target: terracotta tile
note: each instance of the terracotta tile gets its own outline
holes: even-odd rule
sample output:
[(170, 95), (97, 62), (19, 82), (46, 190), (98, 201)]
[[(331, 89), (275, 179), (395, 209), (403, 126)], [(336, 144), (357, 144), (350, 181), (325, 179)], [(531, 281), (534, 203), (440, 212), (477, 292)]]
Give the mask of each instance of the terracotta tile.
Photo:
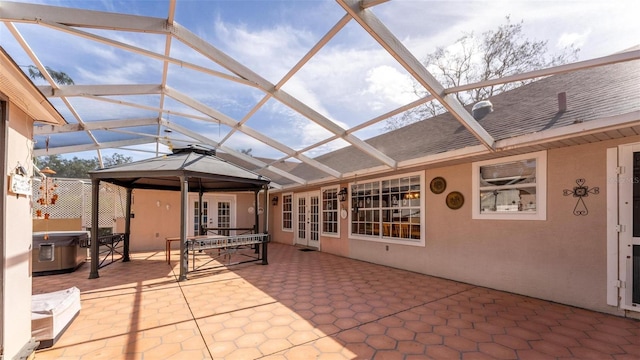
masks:
[(506, 329), (506, 333), (513, 336), (518, 337), (525, 340), (536, 340), (541, 339), (541, 335), (539, 333), (525, 329), (516, 327), (510, 327)]
[(270, 265), (265, 267), (247, 264), (190, 274), (187, 282), (176, 283), (177, 261), (172, 268), (165, 264), (163, 253), (132, 254), (134, 261), (127, 263), (115, 263), (101, 270), (101, 278), (88, 281), (86, 272), (68, 274), (48, 280), (33, 278), (34, 293), (43, 293), (77, 285), (81, 288), (82, 310), (53, 349), (37, 351), (37, 359), (152, 359), (156, 358), (193, 359), (247, 359), (262, 357), (266, 359), (371, 359), (375, 358), (434, 359), (452, 358), (469, 360), (498, 359), (597, 358), (640, 359), (640, 322), (493, 290), (351, 260), (317, 252), (303, 253), (290, 246), (275, 244), (270, 250)]
[(581, 347), (575, 347), (570, 349), (573, 357), (580, 359), (588, 360), (592, 359), (593, 360), (609, 360), (614, 358), (610, 355), (587, 348)]
[(271, 354), (288, 349), (292, 347), (291, 343), (285, 339), (269, 339), (259, 344), (258, 348), (262, 354), (267, 355)]
[(616, 345), (610, 343), (595, 339), (580, 339), (579, 341), (584, 347), (607, 354), (619, 354), (623, 353), (622, 348)]
[(547, 354), (539, 352), (535, 350), (519, 350), (518, 349), (517, 354), (519, 360), (554, 360), (558, 358)]
[(639, 359), (640, 357), (640, 345), (621, 345), (620, 347), (626, 352), (633, 355), (638, 357)]
[(230, 353), (223, 358), (226, 360), (237, 360), (256, 359), (262, 356), (261, 352), (256, 348), (241, 348), (243, 349), (238, 349)]
[(418, 333), (420, 334), (416, 334), (416, 336), (415, 340), (423, 344), (428, 345), (439, 345), (443, 344), (444, 341), (443, 336), (433, 333)]
[(462, 354), (462, 360), (494, 360), (496, 359), (486, 354), (479, 352), (466, 352)]
[(461, 336), (475, 342), (487, 342), (492, 341), (492, 335), (489, 334), (483, 331), (476, 329), (461, 329), (460, 332), (460, 336)]
[(404, 360), (404, 354), (396, 350), (378, 350), (375, 355), (372, 359), (375, 360)]
[(344, 346), (340, 341), (331, 337), (324, 337), (314, 342), (314, 346), (322, 353), (339, 353), (343, 350)]
[(499, 344), (493, 343), (479, 343), (479, 348), (480, 352), (484, 353), (496, 359), (518, 359), (515, 351)]
[(461, 352), (474, 351), (478, 349), (477, 343), (466, 338), (458, 336), (444, 336), (444, 345)]
[(370, 335), (365, 339), (365, 343), (376, 349), (395, 349), (397, 342), (396, 340), (386, 335)]
[(446, 346), (440, 345), (435, 345), (431, 346), (427, 346), (426, 355), (432, 357), (436, 359), (458, 359), (460, 356), (459, 352)]
[(504, 346), (511, 349), (516, 350), (530, 349), (529, 343), (525, 340), (522, 339), (522, 338), (510, 335), (494, 335), (493, 338), (494, 342)]

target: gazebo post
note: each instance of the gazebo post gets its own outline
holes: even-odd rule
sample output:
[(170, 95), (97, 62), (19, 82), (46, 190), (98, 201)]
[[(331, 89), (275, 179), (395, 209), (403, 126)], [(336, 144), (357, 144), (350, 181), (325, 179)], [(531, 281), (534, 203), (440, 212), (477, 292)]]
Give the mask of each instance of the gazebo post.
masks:
[(188, 266), (187, 232), (188, 214), (188, 193), (189, 189), (188, 182), (188, 177), (184, 176), (180, 176), (181, 194), (181, 209), (180, 232), (180, 272), (178, 281), (182, 281), (187, 280)]
[(123, 262), (130, 262), (130, 226), (131, 220), (130, 216), (131, 212), (132, 188), (126, 188), (126, 206), (125, 225), (125, 229), (123, 251)]
[(99, 278), (98, 268), (99, 244), (98, 236), (99, 216), (99, 189), (100, 179), (92, 179), (92, 194), (91, 217), (91, 230), (90, 249), (91, 265), (89, 279)]
[[(263, 217), (263, 231), (268, 237), (268, 208), (269, 210), (268, 201), (268, 186), (266, 185), (262, 188), (264, 188), (264, 198), (263, 202), (264, 206)], [(262, 244), (262, 265), (268, 265), (267, 256), (267, 249), (268, 247), (267, 242), (269, 239), (267, 238)]]
[(202, 204), (203, 198), (203, 192), (201, 188), (198, 195), (198, 210), (197, 208), (198, 214), (198, 225), (199, 223), (198, 230), (198, 235), (205, 235), (203, 223), (203, 208)]
[[(253, 233), (258, 235), (259, 231), (259, 204), (258, 199), (259, 201), (258, 193), (259, 195), (259, 188), (258, 190), (254, 190), (254, 202), (255, 206), (254, 213), (254, 220)], [(260, 250), (259, 251), (259, 247), (256, 243), (255, 250), (255, 254), (259, 254)]]

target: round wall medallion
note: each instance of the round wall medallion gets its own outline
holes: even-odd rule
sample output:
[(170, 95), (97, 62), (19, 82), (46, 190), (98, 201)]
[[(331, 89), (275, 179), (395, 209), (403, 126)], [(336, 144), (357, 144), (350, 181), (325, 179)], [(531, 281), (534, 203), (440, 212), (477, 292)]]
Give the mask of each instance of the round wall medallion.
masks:
[(464, 203), (464, 197), (461, 193), (457, 191), (453, 191), (448, 194), (446, 198), (446, 202), (447, 206), (451, 209), (458, 209), (462, 207)]
[(444, 178), (440, 177), (435, 177), (430, 183), (430, 190), (435, 194), (440, 194), (444, 192), (446, 188), (446, 181)]

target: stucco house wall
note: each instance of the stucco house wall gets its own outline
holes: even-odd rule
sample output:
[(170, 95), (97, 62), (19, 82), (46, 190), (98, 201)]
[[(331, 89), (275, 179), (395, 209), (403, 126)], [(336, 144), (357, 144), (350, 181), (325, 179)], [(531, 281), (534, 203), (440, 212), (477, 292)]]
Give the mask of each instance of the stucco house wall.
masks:
[[(19, 352), (31, 339), (31, 295), (32, 291), (31, 272), (32, 225), (31, 220), (31, 198), (23, 195), (18, 196), (5, 192), (8, 184), (3, 180), (5, 199), (5, 206), (3, 210), (6, 226), (4, 236), (4, 256), (2, 264), (4, 275), (4, 300), (2, 312), (4, 318), (2, 324), (4, 354), (10, 358)], [(6, 173), (10, 175), (19, 164), (28, 170), (28, 176), (33, 175), (33, 167), (30, 162), (32, 146), (31, 136), (33, 127), (33, 119), (13, 104), (9, 103), (8, 118), (8, 131)]]
[[(607, 196), (606, 149), (622, 144), (640, 141), (640, 136), (623, 139), (547, 150), (547, 220), (502, 220), (472, 219), (472, 163), (425, 169), (422, 186), (425, 205), (422, 223), (426, 225), (425, 246), (411, 246), (348, 238), (348, 219), (340, 219), (341, 238), (320, 238), (320, 250), (361, 260), (548, 300), (603, 312), (624, 314), (615, 307), (608, 306), (606, 301), (607, 273)], [(585, 186), (600, 188), (599, 194), (591, 194), (584, 200), (589, 212), (587, 216), (576, 216), (573, 212), (578, 198), (563, 195), (563, 189), (572, 190), (579, 178), (586, 180)], [(280, 204), (275, 207), (273, 217), (274, 241), (290, 244), (294, 244), (294, 232), (282, 230), (282, 213)], [(465, 200), (464, 206), (457, 210), (449, 209), (445, 202), (446, 193), (453, 190), (463, 193)], [(447, 182), (446, 192), (437, 195), (429, 191), (428, 184), (436, 176), (444, 177)]]
[[(134, 252), (139, 251), (164, 251), (167, 237), (180, 237), (180, 218), (181, 214), (180, 203), (180, 192), (172, 191), (149, 190), (133, 189), (131, 209), (134, 216), (131, 220), (130, 250)], [(234, 199), (235, 205), (235, 223), (237, 228), (249, 228), (254, 226), (255, 216), (249, 209), (254, 208), (254, 193), (209, 193), (204, 196), (216, 198), (218, 196)], [(259, 215), (261, 232), (263, 229), (263, 214)], [(197, 198), (198, 193), (189, 193), (190, 199)], [(173, 241), (172, 248), (176, 249), (180, 246)], [(117, 227), (124, 230), (124, 225)], [(262, 207), (262, 198), (259, 203)]]

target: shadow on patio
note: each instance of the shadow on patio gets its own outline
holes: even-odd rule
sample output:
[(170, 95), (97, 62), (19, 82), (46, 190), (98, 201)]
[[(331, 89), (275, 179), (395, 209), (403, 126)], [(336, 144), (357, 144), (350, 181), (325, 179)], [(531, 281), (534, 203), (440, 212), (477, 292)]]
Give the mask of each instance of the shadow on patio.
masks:
[(116, 263), (100, 270), (100, 279), (88, 280), (88, 266), (70, 274), (33, 278), (34, 294), (77, 286), (82, 292), (82, 311), (53, 348), (37, 351), (36, 359), (317, 359), (555, 359), (559, 358), (636, 359), (640, 357), (640, 322), (535, 299), (316, 252), (303, 252), (292, 246), (271, 243), (269, 247), (269, 266), (252, 263), (191, 273), (187, 282), (177, 283), (178, 264), (166, 265), (163, 253), (134, 254), (130, 263)]

